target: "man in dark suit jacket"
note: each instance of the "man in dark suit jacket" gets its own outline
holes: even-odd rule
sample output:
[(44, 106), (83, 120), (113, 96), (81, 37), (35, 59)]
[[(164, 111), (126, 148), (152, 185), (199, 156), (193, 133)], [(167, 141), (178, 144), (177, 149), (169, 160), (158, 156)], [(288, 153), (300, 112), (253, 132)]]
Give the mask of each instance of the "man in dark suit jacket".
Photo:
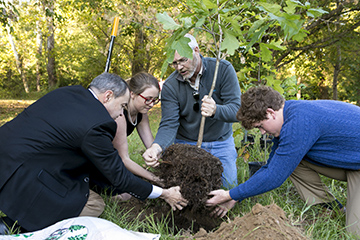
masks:
[(140, 179), (127, 170), (112, 143), (116, 130), (115, 118), (122, 114), (123, 107), (127, 105), (129, 94), (128, 86), (123, 79), (116, 75), (107, 73), (103, 73), (94, 79), (87, 90), (80, 86), (70, 86), (57, 89), (44, 96), (26, 109), (14, 119), (0, 128), (0, 210), (7, 215), (6, 221), (12, 220), (17, 222), (26, 231), (34, 231), (48, 226), (64, 219), (80, 215), (89, 200), (89, 185), (92, 176), (103, 176), (117, 192), (127, 192), (139, 199), (160, 197), (169, 203), (174, 210), (186, 206), (186, 200), (182, 198), (178, 187), (162, 189)]

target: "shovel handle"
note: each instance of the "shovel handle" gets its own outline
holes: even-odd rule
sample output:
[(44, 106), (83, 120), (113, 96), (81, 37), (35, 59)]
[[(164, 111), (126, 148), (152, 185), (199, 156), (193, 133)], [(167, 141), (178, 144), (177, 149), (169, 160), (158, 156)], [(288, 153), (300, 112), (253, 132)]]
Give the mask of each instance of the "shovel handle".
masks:
[(119, 17), (115, 17), (113, 22), (113, 26), (111, 34), (111, 36), (116, 36), (117, 34), (119, 23), (119, 19), (120, 19)]
[(105, 72), (109, 72), (110, 66), (111, 58), (114, 42), (117, 32), (119, 24), (119, 17), (115, 17), (114, 19), (113, 26), (111, 34), (111, 39), (108, 52), (106, 64), (105, 68)]

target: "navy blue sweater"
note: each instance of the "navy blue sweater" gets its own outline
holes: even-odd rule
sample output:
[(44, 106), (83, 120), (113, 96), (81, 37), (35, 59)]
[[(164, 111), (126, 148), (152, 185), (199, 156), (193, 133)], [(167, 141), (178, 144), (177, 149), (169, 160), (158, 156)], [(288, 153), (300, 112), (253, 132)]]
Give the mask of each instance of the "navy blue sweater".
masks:
[(230, 190), (230, 195), (232, 199), (240, 201), (246, 198), (267, 192), (280, 186), (291, 174), (303, 159), (315, 164), (323, 166), (353, 170), (360, 170), (360, 108), (355, 105), (338, 101), (326, 100), (304, 101), (305, 100), (286, 101), (283, 112), (284, 122), (281, 129), (280, 136), (273, 140), (274, 143), (267, 164), (263, 167), (247, 181)]

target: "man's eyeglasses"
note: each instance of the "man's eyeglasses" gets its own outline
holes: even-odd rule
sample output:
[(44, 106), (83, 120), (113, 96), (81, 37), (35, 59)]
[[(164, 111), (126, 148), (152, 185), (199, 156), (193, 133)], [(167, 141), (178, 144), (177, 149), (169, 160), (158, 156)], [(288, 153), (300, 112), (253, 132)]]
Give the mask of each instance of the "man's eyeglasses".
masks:
[(170, 64), (173, 68), (177, 68), (179, 66), (177, 65), (182, 65), (186, 63), (188, 60), (188, 58), (184, 57), (178, 60), (179, 61), (174, 61), (171, 63)]
[(151, 98), (147, 98), (143, 96), (140, 94), (138, 94), (140, 97), (144, 99), (144, 103), (147, 105), (150, 105), (152, 103), (155, 105), (156, 104), (160, 101), (159, 97)]
[(194, 91), (193, 91), (192, 95), (193, 97), (196, 101), (193, 106), (193, 110), (197, 112), (199, 111), (200, 107), (200, 105), (198, 101), (200, 97), (200, 95), (198, 91), (196, 90)]

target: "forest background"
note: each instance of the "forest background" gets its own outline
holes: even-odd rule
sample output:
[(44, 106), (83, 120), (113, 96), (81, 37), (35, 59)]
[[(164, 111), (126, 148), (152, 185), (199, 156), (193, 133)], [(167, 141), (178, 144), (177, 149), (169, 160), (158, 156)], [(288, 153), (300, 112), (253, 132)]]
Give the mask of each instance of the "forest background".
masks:
[[(210, 0), (197, 1), (163, 0), (91, 0), (87, 1), (73, 0), (51, 0), (13, 1), (0, 0), (0, 20), (2, 24), (0, 35), (0, 98), (36, 99), (54, 88), (79, 84), (86, 87), (92, 79), (104, 71), (114, 16), (120, 17), (118, 33), (115, 40), (111, 63), (110, 72), (118, 74), (125, 79), (140, 71), (147, 71), (163, 81), (174, 69), (162, 69), (166, 56), (164, 51), (166, 42), (174, 31), (165, 30), (156, 15), (165, 12), (177, 21), (176, 17), (201, 11), (215, 2)], [(243, 91), (254, 84), (277, 84), (285, 90), (284, 95), (288, 98), (319, 99), (338, 99), (360, 105), (360, 34), (360, 5), (358, 0), (324, 0), (304, 1), (286, 0), (257, 1), (245, 0), (243, 1), (220, 1), (221, 5), (226, 5), (231, 18), (228, 25), (239, 26), (235, 41), (240, 45), (225, 58), (232, 63), (237, 71), (240, 85)], [(197, 35), (202, 55), (214, 57), (214, 53), (209, 46), (211, 43), (205, 35)], [(290, 37), (280, 33), (286, 29), (301, 29)], [(264, 11), (271, 17), (270, 21), (265, 21)], [(285, 21), (279, 21), (279, 11)]]
[[(112, 53), (110, 72), (118, 74), (125, 79), (138, 72), (143, 71), (149, 72), (162, 81), (174, 70), (169, 67), (164, 70), (164, 62), (168, 61), (167, 43), (174, 35), (176, 24), (197, 30), (197, 37), (203, 56), (215, 57), (214, 44), (201, 28), (203, 19), (195, 17), (206, 15), (212, 16), (215, 0), (87, 0), (31, 0), (14, 1), (0, 0), (0, 99), (29, 99), (35, 100), (53, 89), (64, 86), (79, 84), (86, 87), (94, 77), (104, 72), (111, 36), (114, 17), (120, 17), (119, 27)], [(320, 99), (337, 99), (343, 101), (348, 101), (360, 106), (360, 13), (360, 4), (358, 0), (269, 0), (234, 0), (230, 1), (220, 0), (221, 6), (220, 13), (223, 18), (224, 36), (223, 49), (224, 57), (232, 63), (237, 73), (242, 92), (254, 84), (265, 84), (282, 89), (285, 98)], [(242, 212), (249, 212), (254, 203), (260, 202), (265, 205), (275, 202), (287, 212), (295, 225), (306, 225), (306, 234), (314, 239), (352, 239), (346, 237), (344, 216), (312, 222), (318, 216), (297, 199), (292, 197), (294, 191), (291, 182), (287, 181), (281, 187), (261, 196), (245, 200), (231, 214)], [(245, 181), (247, 169), (246, 160), (253, 161), (266, 160), (267, 152), (257, 148), (250, 153), (241, 148), (239, 152), (239, 182)], [(139, 230), (144, 228), (142, 223), (129, 227), (128, 222), (119, 220), (123, 213), (109, 208), (104, 217), (127, 229)], [(340, 202), (346, 203), (346, 184), (327, 179), (326, 183)], [(6, 106), (0, 106), (1, 114), (0, 125), (13, 118), (22, 108), (18, 110), (16, 104), (9, 100)], [(129, 141), (131, 158), (141, 162), (142, 145), (138, 136), (133, 134)], [(156, 132), (160, 113), (150, 115), (152, 131)], [(160, 232), (167, 240), (168, 228), (156, 229), (151, 225), (149, 232)], [(242, 134), (235, 134), (236, 140), (241, 143)], [(171, 21), (167, 16), (173, 17), (175, 25), (169, 27)], [(235, 133), (240, 129), (240, 123), (235, 123)], [(192, 18), (193, 22), (189, 23), (187, 17)], [(252, 155), (258, 158), (249, 159)], [(159, 16), (163, 17), (160, 24)], [(207, 26), (212, 24), (207, 20)]]

